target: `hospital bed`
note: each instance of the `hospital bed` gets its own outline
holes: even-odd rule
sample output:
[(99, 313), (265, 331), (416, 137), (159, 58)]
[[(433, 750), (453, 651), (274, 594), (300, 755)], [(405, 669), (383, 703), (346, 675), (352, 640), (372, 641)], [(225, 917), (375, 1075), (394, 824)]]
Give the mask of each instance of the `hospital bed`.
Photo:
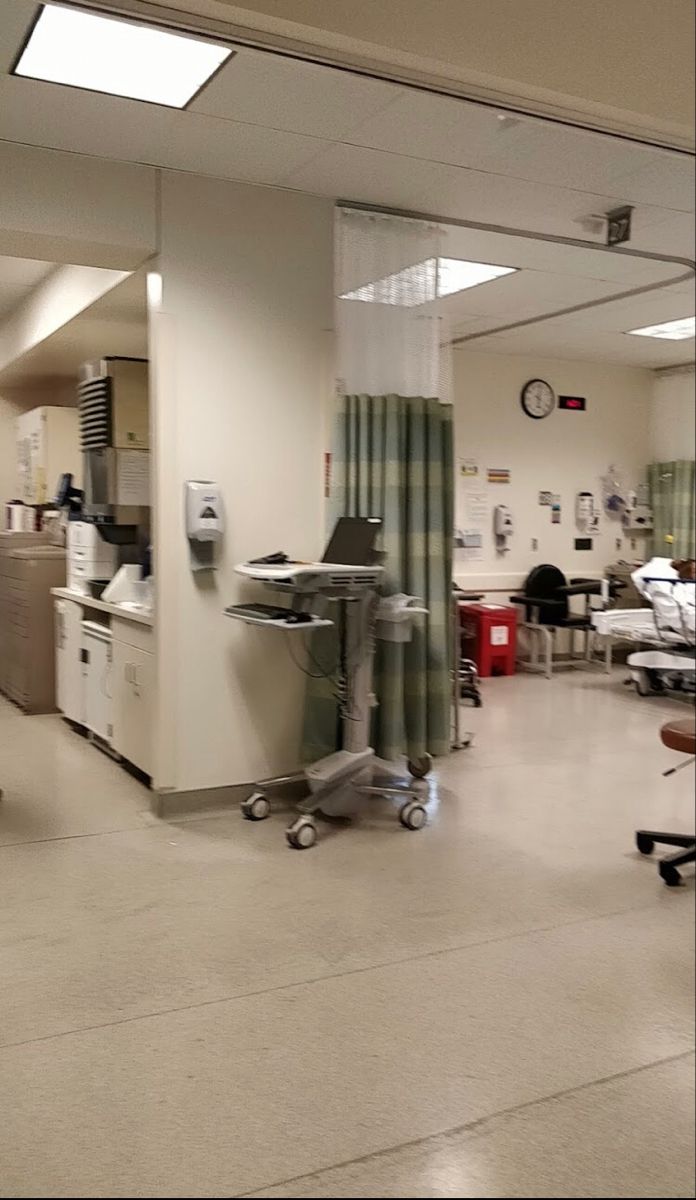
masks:
[(593, 614), (592, 622), (598, 635), (609, 642), (622, 641), (647, 647), (629, 655), (627, 662), (631, 676), (640, 695), (673, 690), (693, 692), (696, 681), (694, 618), (694, 580), (680, 578), (676, 571), (655, 576), (644, 569), (634, 573), (633, 577), (643, 596), (650, 601), (651, 607), (597, 612)]

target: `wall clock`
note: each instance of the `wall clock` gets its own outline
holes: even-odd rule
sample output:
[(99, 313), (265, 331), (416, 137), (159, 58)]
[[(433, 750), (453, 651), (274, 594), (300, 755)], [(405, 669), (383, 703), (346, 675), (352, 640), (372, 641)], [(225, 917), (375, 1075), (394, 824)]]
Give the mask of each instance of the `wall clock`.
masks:
[(549, 416), (556, 406), (556, 398), (554, 390), (546, 381), (539, 379), (531, 379), (522, 387), (520, 398), (522, 408), (526, 415), (533, 419), (538, 420)]

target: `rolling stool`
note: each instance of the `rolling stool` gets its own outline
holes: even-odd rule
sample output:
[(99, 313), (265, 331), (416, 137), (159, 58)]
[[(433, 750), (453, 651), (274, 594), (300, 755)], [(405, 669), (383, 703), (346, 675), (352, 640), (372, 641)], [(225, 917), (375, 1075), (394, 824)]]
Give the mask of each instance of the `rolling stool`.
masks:
[[(679, 886), (682, 880), (678, 867), (696, 859), (696, 836), (642, 830), (638, 830), (635, 835), (637, 848), (643, 855), (650, 855), (654, 849), (655, 844), (680, 847), (679, 851), (660, 860), (658, 870), (661, 877), (667, 886), (674, 887)], [(696, 720), (688, 720), (669, 721), (661, 727), (660, 734), (663, 744), (673, 750), (690, 756), (685, 762), (664, 772), (665, 776), (670, 775), (692, 762), (696, 752)]]

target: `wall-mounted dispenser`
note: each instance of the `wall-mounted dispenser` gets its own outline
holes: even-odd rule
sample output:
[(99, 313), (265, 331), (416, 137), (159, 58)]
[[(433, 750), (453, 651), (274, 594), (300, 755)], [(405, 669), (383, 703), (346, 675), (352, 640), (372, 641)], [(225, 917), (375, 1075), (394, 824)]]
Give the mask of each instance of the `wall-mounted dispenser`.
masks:
[(212, 481), (192, 480), (185, 483), (185, 512), (186, 534), (189, 542), (191, 570), (196, 571), (215, 568), (215, 544), (221, 540), (224, 529), (224, 511), (220, 487)]
[(508, 506), (502, 504), (496, 506), (494, 510), (494, 527), (495, 543), (497, 552), (501, 554), (507, 552), (510, 548), (508, 544), (509, 539), (514, 531), (514, 524), (512, 514)]

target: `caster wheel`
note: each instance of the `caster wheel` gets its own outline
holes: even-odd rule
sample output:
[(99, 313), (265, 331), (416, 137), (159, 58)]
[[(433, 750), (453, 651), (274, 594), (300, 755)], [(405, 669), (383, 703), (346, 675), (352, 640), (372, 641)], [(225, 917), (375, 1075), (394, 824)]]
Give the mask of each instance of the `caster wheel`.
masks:
[(317, 829), (310, 817), (301, 817), (286, 830), (286, 837), (290, 846), (297, 849), (305, 849), (310, 848), (317, 842)]
[(654, 841), (646, 835), (641, 833), (636, 833), (636, 846), (640, 853), (644, 855), (649, 855), (653, 852), (655, 845)]
[(415, 801), (407, 801), (401, 808), (399, 814), (399, 820), (407, 829), (414, 830), (419, 830), (424, 826), (427, 820), (427, 813), (425, 807), (421, 804)]
[(425, 778), (431, 770), (432, 764), (432, 758), (427, 754), (415, 760), (409, 760), (407, 765), (409, 772), (413, 778), (420, 779)]
[(665, 884), (669, 887), (679, 887), (682, 881), (680, 874), (676, 867), (662, 862), (659, 866), (659, 873)]
[(257, 792), (242, 802), (241, 807), (242, 813), (246, 819), (257, 821), (265, 819), (269, 816), (271, 809), (270, 801), (263, 793)]

